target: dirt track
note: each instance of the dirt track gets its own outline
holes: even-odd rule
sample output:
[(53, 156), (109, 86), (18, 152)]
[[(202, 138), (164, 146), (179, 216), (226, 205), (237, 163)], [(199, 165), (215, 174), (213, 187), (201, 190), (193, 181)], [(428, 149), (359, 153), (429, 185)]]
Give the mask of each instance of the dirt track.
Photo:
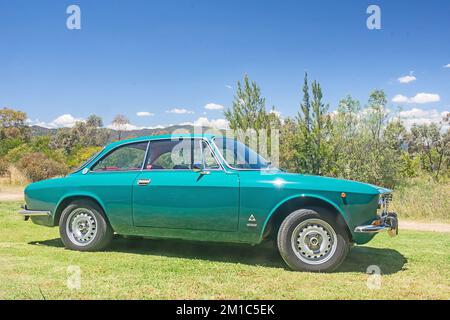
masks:
[(23, 193), (14, 192), (2, 191), (0, 189), (0, 201), (19, 201), (23, 200)]

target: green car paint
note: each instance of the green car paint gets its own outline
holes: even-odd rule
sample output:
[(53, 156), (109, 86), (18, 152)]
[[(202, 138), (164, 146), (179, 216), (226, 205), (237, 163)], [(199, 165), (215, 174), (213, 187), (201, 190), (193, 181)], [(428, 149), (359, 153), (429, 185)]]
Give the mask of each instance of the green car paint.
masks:
[[(287, 173), (277, 169), (271, 170), (256, 170), (234, 169), (227, 164), (215, 144), (213, 135), (183, 135), (176, 135), (176, 139), (201, 139), (207, 141), (220, 165), (219, 169), (208, 170), (206, 174), (197, 170), (147, 170), (95, 172), (91, 170), (97, 162), (116, 148), (131, 143), (173, 139), (174, 135), (143, 137), (112, 143), (77, 171), (65, 177), (42, 181), (31, 184), (24, 190), (27, 210), (50, 211), (50, 215), (30, 217), (34, 223), (47, 226), (56, 226), (61, 212), (70, 201), (77, 198), (88, 198), (94, 200), (101, 207), (115, 232), (119, 234), (159, 238), (173, 238), (208, 241), (237, 242), (255, 244), (260, 243), (267, 234), (275, 218), (287, 205), (304, 203), (328, 208), (347, 225), (351, 240), (358, 244), (363, 244), (371, 240), (374, 234), (354, 232), (355, 227), (364, 224), (369, 224), (377, 218), (377, 210), (380, 194), (389, 193), (390, 190), (354, 181), (307, 175)], [(147, 185), (139, 185), (139, 181), (152, 181)]]

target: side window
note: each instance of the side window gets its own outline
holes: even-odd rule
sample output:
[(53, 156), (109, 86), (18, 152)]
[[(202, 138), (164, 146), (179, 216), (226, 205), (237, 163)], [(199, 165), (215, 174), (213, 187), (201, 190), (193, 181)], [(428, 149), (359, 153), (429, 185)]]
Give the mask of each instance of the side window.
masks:
[(149, 156), (146, 166), (146, 170), (159, 170), (163, 169), (168, 170), (190, 170), (205, 163), (206, 168), (219, 168), (219, 166), (215, 160), (213, 155), (207, 144), (198, 139), (179, 139), (175, 140), (165, 140), (151, 141)]
[(118, 148), (108, 154), (95, 164), (91, 171), (126, 171), (141, 170), (142, 164), (144, 160), (145, 155), (148, 143), (146, 142), (139, 142), (141, 143), (128, 144)]

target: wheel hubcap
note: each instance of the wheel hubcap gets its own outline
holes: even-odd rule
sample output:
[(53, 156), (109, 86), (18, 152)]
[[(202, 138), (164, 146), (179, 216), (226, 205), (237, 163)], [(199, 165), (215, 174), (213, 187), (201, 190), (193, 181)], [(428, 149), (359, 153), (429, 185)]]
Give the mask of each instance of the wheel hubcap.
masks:
[(304, 262), (310, 264), (321, 264), (329, 260), (335, 253), (337, 245), (337, 238), (336, 233), (332, 227), (326, 222), (320, 219), (309, 219), (300, 223), (294, 230), (292, 236), (292, 246), (297, 257)]
[(69, 238), (73, 243), (79, 246), (85, 246), (92, 242), (95, 237), (97, 233), (97, 221), (93, 213), (87, 209), (82, 208), (73, 210), (67, 220), (66, 227), (66, 231)]

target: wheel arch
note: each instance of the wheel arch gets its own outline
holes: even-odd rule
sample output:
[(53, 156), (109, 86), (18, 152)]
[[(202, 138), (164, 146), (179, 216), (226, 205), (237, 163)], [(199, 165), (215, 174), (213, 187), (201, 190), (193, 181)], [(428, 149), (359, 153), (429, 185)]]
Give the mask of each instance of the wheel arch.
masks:
[(279, 202), (271, 211), (264, 222), (259, 238), (259, 242), (267, 238), (277, 232), (283, 220), (291, 213), (296, 210), (309, 207), (320, 207), (336, 215), (345, 226), (351, 239), (351, 233), (350, 231), (347, 217), (345, 213), (341, 208), (331, 201), (319, 195), (311, 194), (302, 194), (289, 197)]
[(54, 227), (59, 225), (59, 221), (62, 213), (67, 206), (74, 201), (79, 200), (88, 200), (92, 201), (98, 205), (102, 210), (107, 221), (110, 223), (106, 212), (105, 207), (98, 197), (94, 195), (90, 194), (69, 194), (62, 198), (58, 203), (56, 207), (54, 215), (53, 223)]

